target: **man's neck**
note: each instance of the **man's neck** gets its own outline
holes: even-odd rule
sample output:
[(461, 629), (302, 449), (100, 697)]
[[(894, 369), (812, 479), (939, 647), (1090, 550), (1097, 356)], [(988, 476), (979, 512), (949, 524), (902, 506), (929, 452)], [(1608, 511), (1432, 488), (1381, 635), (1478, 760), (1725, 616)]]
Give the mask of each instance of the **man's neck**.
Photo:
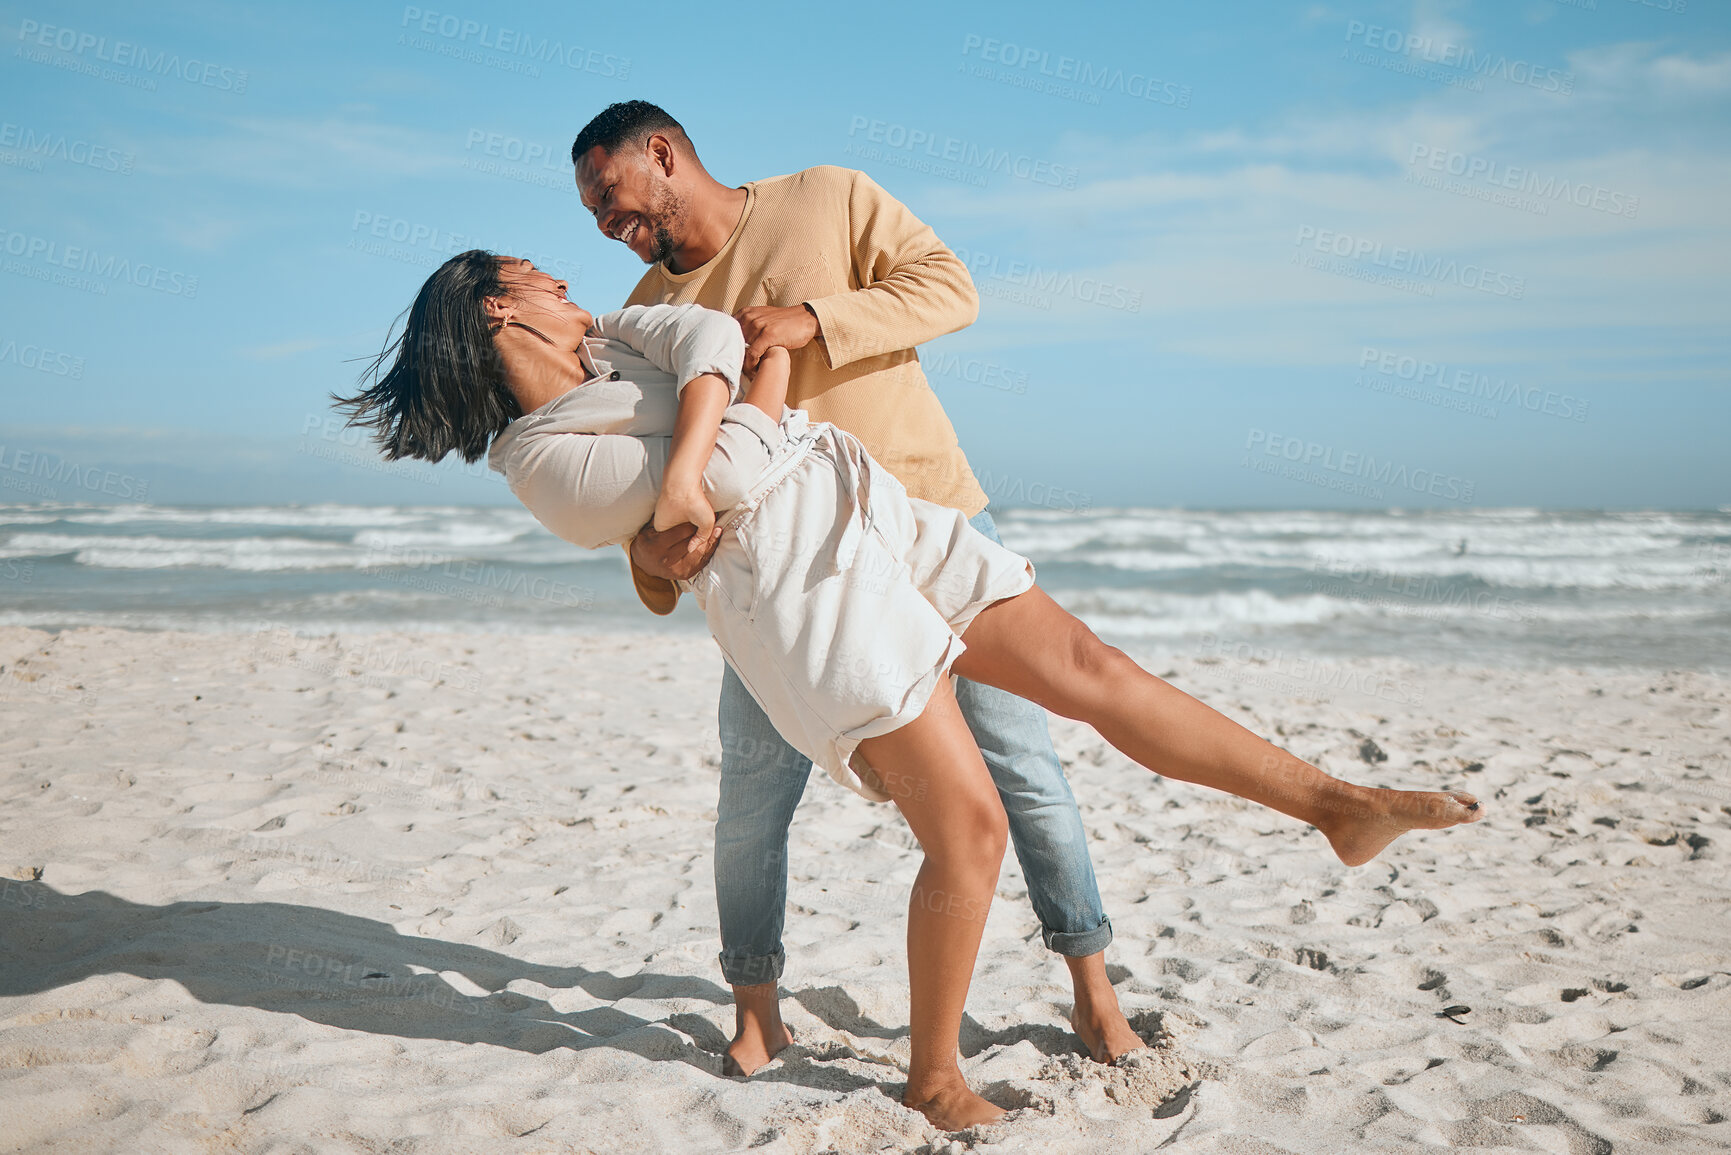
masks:
[(690, 215), (685, 243), (676, 249), (667, 262), (668, 269), (675, 274), (684, 274), (704, 265), (715, 257), (733, 234), (743, 214), (748, 195), (744, 188), (729, 188), (711, 179), (703, 194), (690, 200)]

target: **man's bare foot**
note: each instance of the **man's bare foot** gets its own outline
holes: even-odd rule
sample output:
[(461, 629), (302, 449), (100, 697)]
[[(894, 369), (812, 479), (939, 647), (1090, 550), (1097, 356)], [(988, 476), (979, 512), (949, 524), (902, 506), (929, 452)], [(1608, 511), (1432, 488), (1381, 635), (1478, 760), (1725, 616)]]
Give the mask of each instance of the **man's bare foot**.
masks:
[(1324, 806), (1330, 812), (1318, 825), (1343, 863), (1351, 867), (1367, 863), (1403, 833), (1416, 829), (1440, 829), (1481, 820), (1485, 813), (1475, 796), (1460, 792), (1406, 791), (1350, 786)]
[(933, 1126), (945, 1131), (957, 1131), (968, 1127), (999, 1122), (1006, 1112), (971, 1091), (958, 1075), (954, 1080), (945, 1082), (942, 1086), (928, 1092), (923, 1090), (917, 1092), (911, 1081), (902, 1101), (904, 1105), (920, 1112)]
[(1110, 1014), (1101, 1014), (1093, 1008), (1087, 1013), (1079, 1006), (1071, 1013), (1071, 1025), (1094, 1061), (1102, 1064), (1109, 1063), (1123, 1055), (1138, 1049), (1145, 1049), (1148, 1045), (1130, 1026), (1115, 1003)]
[(1094, 1062), (1108, 1063), (1128, 1052), (1147, 1047), (1146, 1042), (1131, 1028), (1121, 1010), (1117, 998), (1106, 972), (1102, 952), (1090, 956), (1065, 958), (1074, 982), (1075, 1000), (1070, 1022)]
[(791, 1031), (778, 1021), (768, 1033), (755, 1026), (741, 1028), (724, 1052), (722, 1070), (724, 1075), (736, 1077), (749, 1076), (766, 1064), (793, 1041)]
[(733, 987), (736, 1012), (736, 1031), (723, 1056), (723, 1075), (736, 1077), (749, 1076), (766, 1064), (783, 1049), (792, 1043), (792, 1036), (780, 1018), (778, 984), (772, 983)]

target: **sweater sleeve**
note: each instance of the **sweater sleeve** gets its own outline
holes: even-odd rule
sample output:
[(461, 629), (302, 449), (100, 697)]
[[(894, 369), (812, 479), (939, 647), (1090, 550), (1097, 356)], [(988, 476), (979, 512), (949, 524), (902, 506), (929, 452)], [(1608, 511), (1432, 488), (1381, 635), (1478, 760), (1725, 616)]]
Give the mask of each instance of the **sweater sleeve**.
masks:
[(971, 324), (978, 314), (978, 295), (965, 264), (938, 239), (934, 231), (863, 172), (853, 172), (847, 195), (847, 210), (854, 279), (862, 288), (805, 302), (819, 319), (828, 364), (833, 370), (867, 357), (907, 349)]
[(728, 384), (731, 400), (738, 400), (745, 343), (739, 324), (729, 315), (694, 304), (631, 305), (596, 319), (593, 330), (599, 335), (624, 341), (657, 366), (674, 376), (678, 392), (699, 375), (712, 374), (722, 377)]

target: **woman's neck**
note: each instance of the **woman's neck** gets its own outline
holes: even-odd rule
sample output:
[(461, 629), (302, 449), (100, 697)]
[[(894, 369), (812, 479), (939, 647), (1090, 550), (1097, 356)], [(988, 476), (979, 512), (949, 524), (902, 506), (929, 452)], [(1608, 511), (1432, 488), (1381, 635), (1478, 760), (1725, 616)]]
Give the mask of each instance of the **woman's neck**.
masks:
[(585, 381), (590, 375), (578, 351), (561, 349), (547, 342), (539, 335), (514, 322), (495, 337), (495, 344), (504, 365), (506, 383), (523, 413), (529, 413), (560, 397)]

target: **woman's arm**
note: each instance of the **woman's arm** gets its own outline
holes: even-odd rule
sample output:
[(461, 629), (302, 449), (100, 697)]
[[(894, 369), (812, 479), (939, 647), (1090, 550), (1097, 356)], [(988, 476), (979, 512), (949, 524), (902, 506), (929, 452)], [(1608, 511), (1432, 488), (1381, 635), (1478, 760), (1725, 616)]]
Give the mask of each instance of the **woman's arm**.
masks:
[(791, 357), (786, 347), (772, 346), (763, 351), (743, 401), (760, 409), (774, 421), (779, 423), (786, 401), (791, 369)]
[[(732, 392), (725, 381), (716, 375), (702, 375), (692, 380), (682, 390), (670, 454), (653, 522), (656, 532), (689, 523), (697, 529), (687, 544), (688, 554), (704, 548), (714, 524), (714, 511), (703, 489), (703, 478), (714, 450), (722, 418)], [(785, 405), (792, 361), (786, 348), (772, 347), (763, 353), (743, 402), (759, 409), (778, 423)]]
[(732, 393), (727, 382), (716, 374), (702, 374), (690, 380), (680, 392), (678, 412), (668, 461), (652, 524), (657, 531), (688, 523), (697, 527), (688, 550), (703, 548), (715, 523), (715, 512), (703, 490), (703, 474), (714, 452), (722, 418)]

